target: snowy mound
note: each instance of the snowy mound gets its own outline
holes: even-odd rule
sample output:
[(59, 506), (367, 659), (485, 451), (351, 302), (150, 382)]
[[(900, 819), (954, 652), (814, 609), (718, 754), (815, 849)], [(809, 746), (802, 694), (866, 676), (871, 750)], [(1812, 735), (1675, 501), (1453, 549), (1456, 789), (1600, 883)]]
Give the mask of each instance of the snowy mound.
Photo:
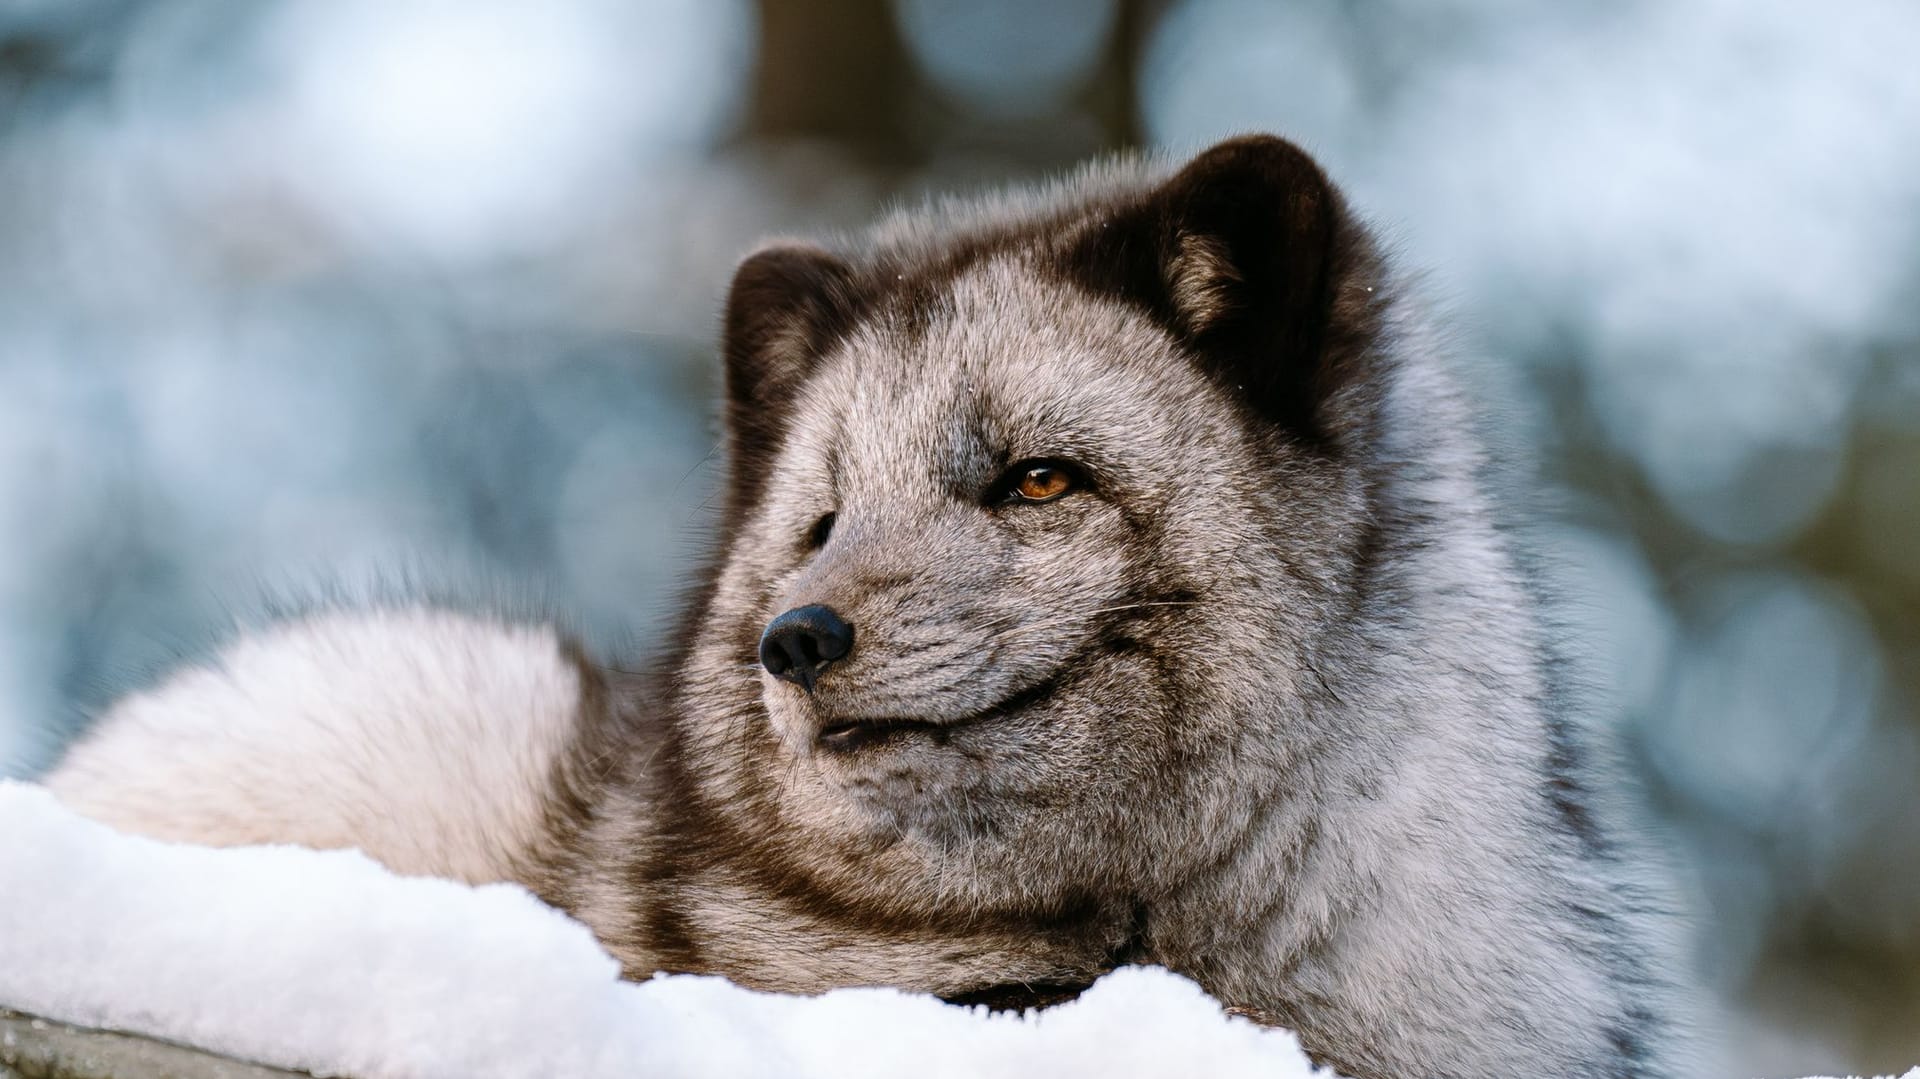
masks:
[(1318, 1077), (1291, 1035), (1228, 1017), (1192, 982), (1144, 967), (1114, 972), (1073, 1003), (1026, 1016), (994, 1015), (888, 989), (843, 990), (812, 999), (750, 992), (715, 977), (665, 977), (629, 984), (586, 929), (513, 885), (473, 887), (434, 879), (397, 877), (358, 853), (278, 847), (214, 850), (125, 836), (72, 814), (36, 785), (0, 781), (0, 1007), (81, 1025), (128, 1031), (317, 1074), (361, 1077), (608, 1076), (960, 1076), (1024, 1074), (1101, 1077), (1188, 1075)]
[(514, 885), (474, 887), (436, 879), (398, 877), (356, 852), (270, 847), (217, 850), (124, 836), (69, 812), (38, 786), (0, 780), (0, 1006), (87, 1027), (127, 1031), (271, 1065), (362, 1079), (433, 1077), (763, 1076), (796, 1077), (1047, 1075), (1093, 1079), (1177, 1075), (1334, 1079), (1308, 1062), (1291, 1034), (1227, 1017), (1195, 984), (1162, 970), (1135, 967), (1110, 974), (1076, 1001), (1028, 1016), (995, 1015), (889, 989), (846, 989), (814, 998), (755, 993), (717, 978), (679, 976), (629, 983), (586, 929)]

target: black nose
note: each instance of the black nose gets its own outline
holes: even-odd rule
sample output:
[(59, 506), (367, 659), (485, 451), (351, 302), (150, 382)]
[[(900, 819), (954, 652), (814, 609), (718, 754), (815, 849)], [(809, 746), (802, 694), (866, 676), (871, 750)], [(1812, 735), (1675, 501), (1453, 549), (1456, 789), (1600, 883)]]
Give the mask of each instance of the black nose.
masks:
[(818, 676), (830, 665), (847, 655), (853, 644), (853, 628), (827, 606), (816, 604), (787, 611), (770, 622), (764, 631), (759, 646), (760, 661), (769, 674), (800, 685), (810, 693)]

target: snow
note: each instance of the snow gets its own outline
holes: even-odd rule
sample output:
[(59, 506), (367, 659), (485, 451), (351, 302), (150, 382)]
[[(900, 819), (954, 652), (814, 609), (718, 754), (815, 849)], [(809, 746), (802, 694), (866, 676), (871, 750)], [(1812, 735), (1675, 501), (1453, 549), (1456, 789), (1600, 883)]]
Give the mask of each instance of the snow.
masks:
[(397, 877), (358, 852), (269, 847), (216, 850), (122, 835), (69, 812), (37, 785), (0, 783), (0, 1006), (78, 1025), (124, 1030), (314, 1074), (363, 1077), (664, 1076), (965, 1076), (1020, 1073), (1101, 1078), (1181, 1074), (1299, 1079), (1331, 1076), (1310, 1066), (1293, 1035), (1228, 1017), (1195, 984), (1160, 969), (1128, 968), (1109, 974), (1076, 1001), (1026, 1016), (991, 1014), (885, 988), (848, 989), (813, 998), (754, 993), (718, 978), (679, 976), (627, 983), (587, 929), (511, 884), (473, 887), (441, 880)]
[(396, 876), (358, 852), (279, 847), (212, 849), (124, 835), (73, 814), (37, 785), (0, 780), (0, 1006), (80, 1026), (128, 1031), (271, 1065), (363, 1079), (450, 1077), (746, 1076), (827, 1077), (1043, 1074), (1092, 1079), (1179, 1075), (1338, 1079), (1310, 1065), (1292, 1034), (1226, 1016), (1195, 984), (1161, 969), (1129, 967), (1105, 976), (1077, 1001), (1026, 1016), (995, 1014), (885, 988), (847, 989), (812, 998), (752, 992), (715, 977), (672, 976), (627, 983), (587, 929), (519, 888)]

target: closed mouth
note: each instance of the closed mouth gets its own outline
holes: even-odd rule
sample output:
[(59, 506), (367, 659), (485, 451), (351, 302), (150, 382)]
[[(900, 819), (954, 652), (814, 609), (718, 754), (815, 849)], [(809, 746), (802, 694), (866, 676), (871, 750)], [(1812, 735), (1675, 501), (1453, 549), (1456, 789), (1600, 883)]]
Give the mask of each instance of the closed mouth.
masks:
[(924, 734), (930, 736), (936, 744), (944, 744), (949, 731), (958, 724), (899, 718), (885, 718), (835, 723), (824, 727), (816, 736), (816, 744), (822, 749), (837, 753), (848, 753), (901, 741)]
[(1055, 692), (1064, 678), (1064, 674), (1057, 674), (984, 710), (955, 720), (935, 721), (896, 717), (840, 721), (824, 725), (814, 739), (819, 749), (838, 754), (851, 753), (866, 749), (898, 745), (923, 736), (937, 746), (946, 745), (953, 732), (980, 722), (1001, 717), (1025, 708)]

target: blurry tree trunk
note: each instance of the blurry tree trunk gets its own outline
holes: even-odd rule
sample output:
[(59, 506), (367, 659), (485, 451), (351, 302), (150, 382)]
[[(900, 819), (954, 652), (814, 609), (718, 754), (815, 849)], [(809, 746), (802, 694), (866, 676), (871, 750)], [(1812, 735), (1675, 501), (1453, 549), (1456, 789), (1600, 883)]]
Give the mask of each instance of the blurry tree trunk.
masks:
[(815, 138), (830, 141), (877, 164), (896, 164), (916, 157), (908, 121), (910, 99), (918, 88), (912, 61), (899, 37), (887, 0), (761, 0), (759, 53), (752, 92), (750, 132), (758, 136)]
[(821, 139), (881, 169), (909, 167), (923, 163), (941, 142), (965, 128), (964, 140), (986, 144), (1030, 165), (1060, 169), (1090, 154), (1139, 144), (1136, 78), (1139, 47), (1162, 4), (1154, 0), (1118, 0), (1114, 28), (1100, 59), (1073, 104), (1098, 127), (1091, 145), (1082, 132), (1073, 138), (1050, 139), (1046, 122), (1002, 124), (963, 115), (937, 101), (922, 81), (887, 0), (759, 0), (760, 37), (748, 128), (749, 137)]

